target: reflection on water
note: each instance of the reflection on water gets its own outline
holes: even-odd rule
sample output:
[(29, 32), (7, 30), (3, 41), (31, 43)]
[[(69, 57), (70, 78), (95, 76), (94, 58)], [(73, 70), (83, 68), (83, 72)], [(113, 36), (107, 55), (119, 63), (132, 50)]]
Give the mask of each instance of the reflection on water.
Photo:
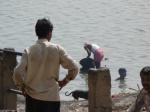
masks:
[(85, 85), (88, 90), (88, 74), (86, 73), (82, 73), (84, 74), (80, 73), (80, 77), (85, 81)]
[(126, 92), (127, 91), (126, 88), (127, 90), (127, 85), (126, 80), (119, 80), (118, 83), (118, 88), (119, 88), (121, 92)]
[[(127, 92), (128, 91), (128, 87), (126, 79), (122, 80), (118, 80), (114, 82), (118, 82), (118, 85), (117, 83), (119, 91), (122, 92)], [(88, 73), (86, 72), (82, 72), (81, 71), (80, 76), (85, 82), (87, 89), (88, 87)], [(113, 83), (113, 82), (112, 81), (112, 83)], [(113, 86), (113, 85), (112, 84), (112, 86)]]

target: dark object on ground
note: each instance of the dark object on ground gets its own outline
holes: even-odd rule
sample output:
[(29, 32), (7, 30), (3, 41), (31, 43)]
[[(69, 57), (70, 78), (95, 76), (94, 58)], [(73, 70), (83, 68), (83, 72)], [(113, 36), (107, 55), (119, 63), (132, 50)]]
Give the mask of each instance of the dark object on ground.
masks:
[(93, 61), (93, 59), (89, 58), (84, 58), (79, 61), (81, 62), (79, 62), (82, 67), (81, 69), (80, 67), (80, 72), (89, 72), (87, 71), (91, 68), (94, 68)]
[(78, 90), (74, 90), (76, 91), (73, 91), (67, 95), (68, 90), (65, 94), (67, 96), (68, 96), (72, 94), (72, 95), (74, 98), (74, 99), (78, 100), (80, 98), (86, 99), (87, 101), (88, 97), (88, 91)]

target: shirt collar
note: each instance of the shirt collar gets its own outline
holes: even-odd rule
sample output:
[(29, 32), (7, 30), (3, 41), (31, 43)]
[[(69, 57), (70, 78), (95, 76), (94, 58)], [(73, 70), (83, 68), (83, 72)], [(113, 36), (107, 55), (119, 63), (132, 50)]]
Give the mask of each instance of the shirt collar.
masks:
[(35, 42), (38, 43), (48, 42), (48, 40), (46, 39), (39, 39)]
[(143, 93), (147, 94), (149, 92), (143, 88), (142, 94)]

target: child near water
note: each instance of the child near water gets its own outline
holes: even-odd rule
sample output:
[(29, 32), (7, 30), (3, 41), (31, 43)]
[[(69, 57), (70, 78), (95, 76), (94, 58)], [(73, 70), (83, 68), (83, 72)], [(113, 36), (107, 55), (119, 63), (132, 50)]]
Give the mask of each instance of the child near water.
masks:
[(119, 68), (118, 72), (120, 76), (120, 77), (116, 79), (116, 81), (119, 80), (124, 80), (126, 76), (126, 72), (127, 73), (125, 68)]

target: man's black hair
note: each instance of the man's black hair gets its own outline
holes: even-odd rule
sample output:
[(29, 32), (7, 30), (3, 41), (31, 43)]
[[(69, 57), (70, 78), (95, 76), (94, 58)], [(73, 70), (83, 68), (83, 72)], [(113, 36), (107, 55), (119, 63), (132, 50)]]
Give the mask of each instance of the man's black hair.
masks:
[(140, 77), (142, 75), (150, 75), (150, 66), (147, 66), (143, 68), (140, 73)]
[(39, 38), (45, 38), (49, 31), (52, 33), (53, 27), (53, 25), (50, 20), (43, 18), (44, 19), (39, 19), (36, 24), (35, 26), (35, 30), (36, 34), (38, 37)]

